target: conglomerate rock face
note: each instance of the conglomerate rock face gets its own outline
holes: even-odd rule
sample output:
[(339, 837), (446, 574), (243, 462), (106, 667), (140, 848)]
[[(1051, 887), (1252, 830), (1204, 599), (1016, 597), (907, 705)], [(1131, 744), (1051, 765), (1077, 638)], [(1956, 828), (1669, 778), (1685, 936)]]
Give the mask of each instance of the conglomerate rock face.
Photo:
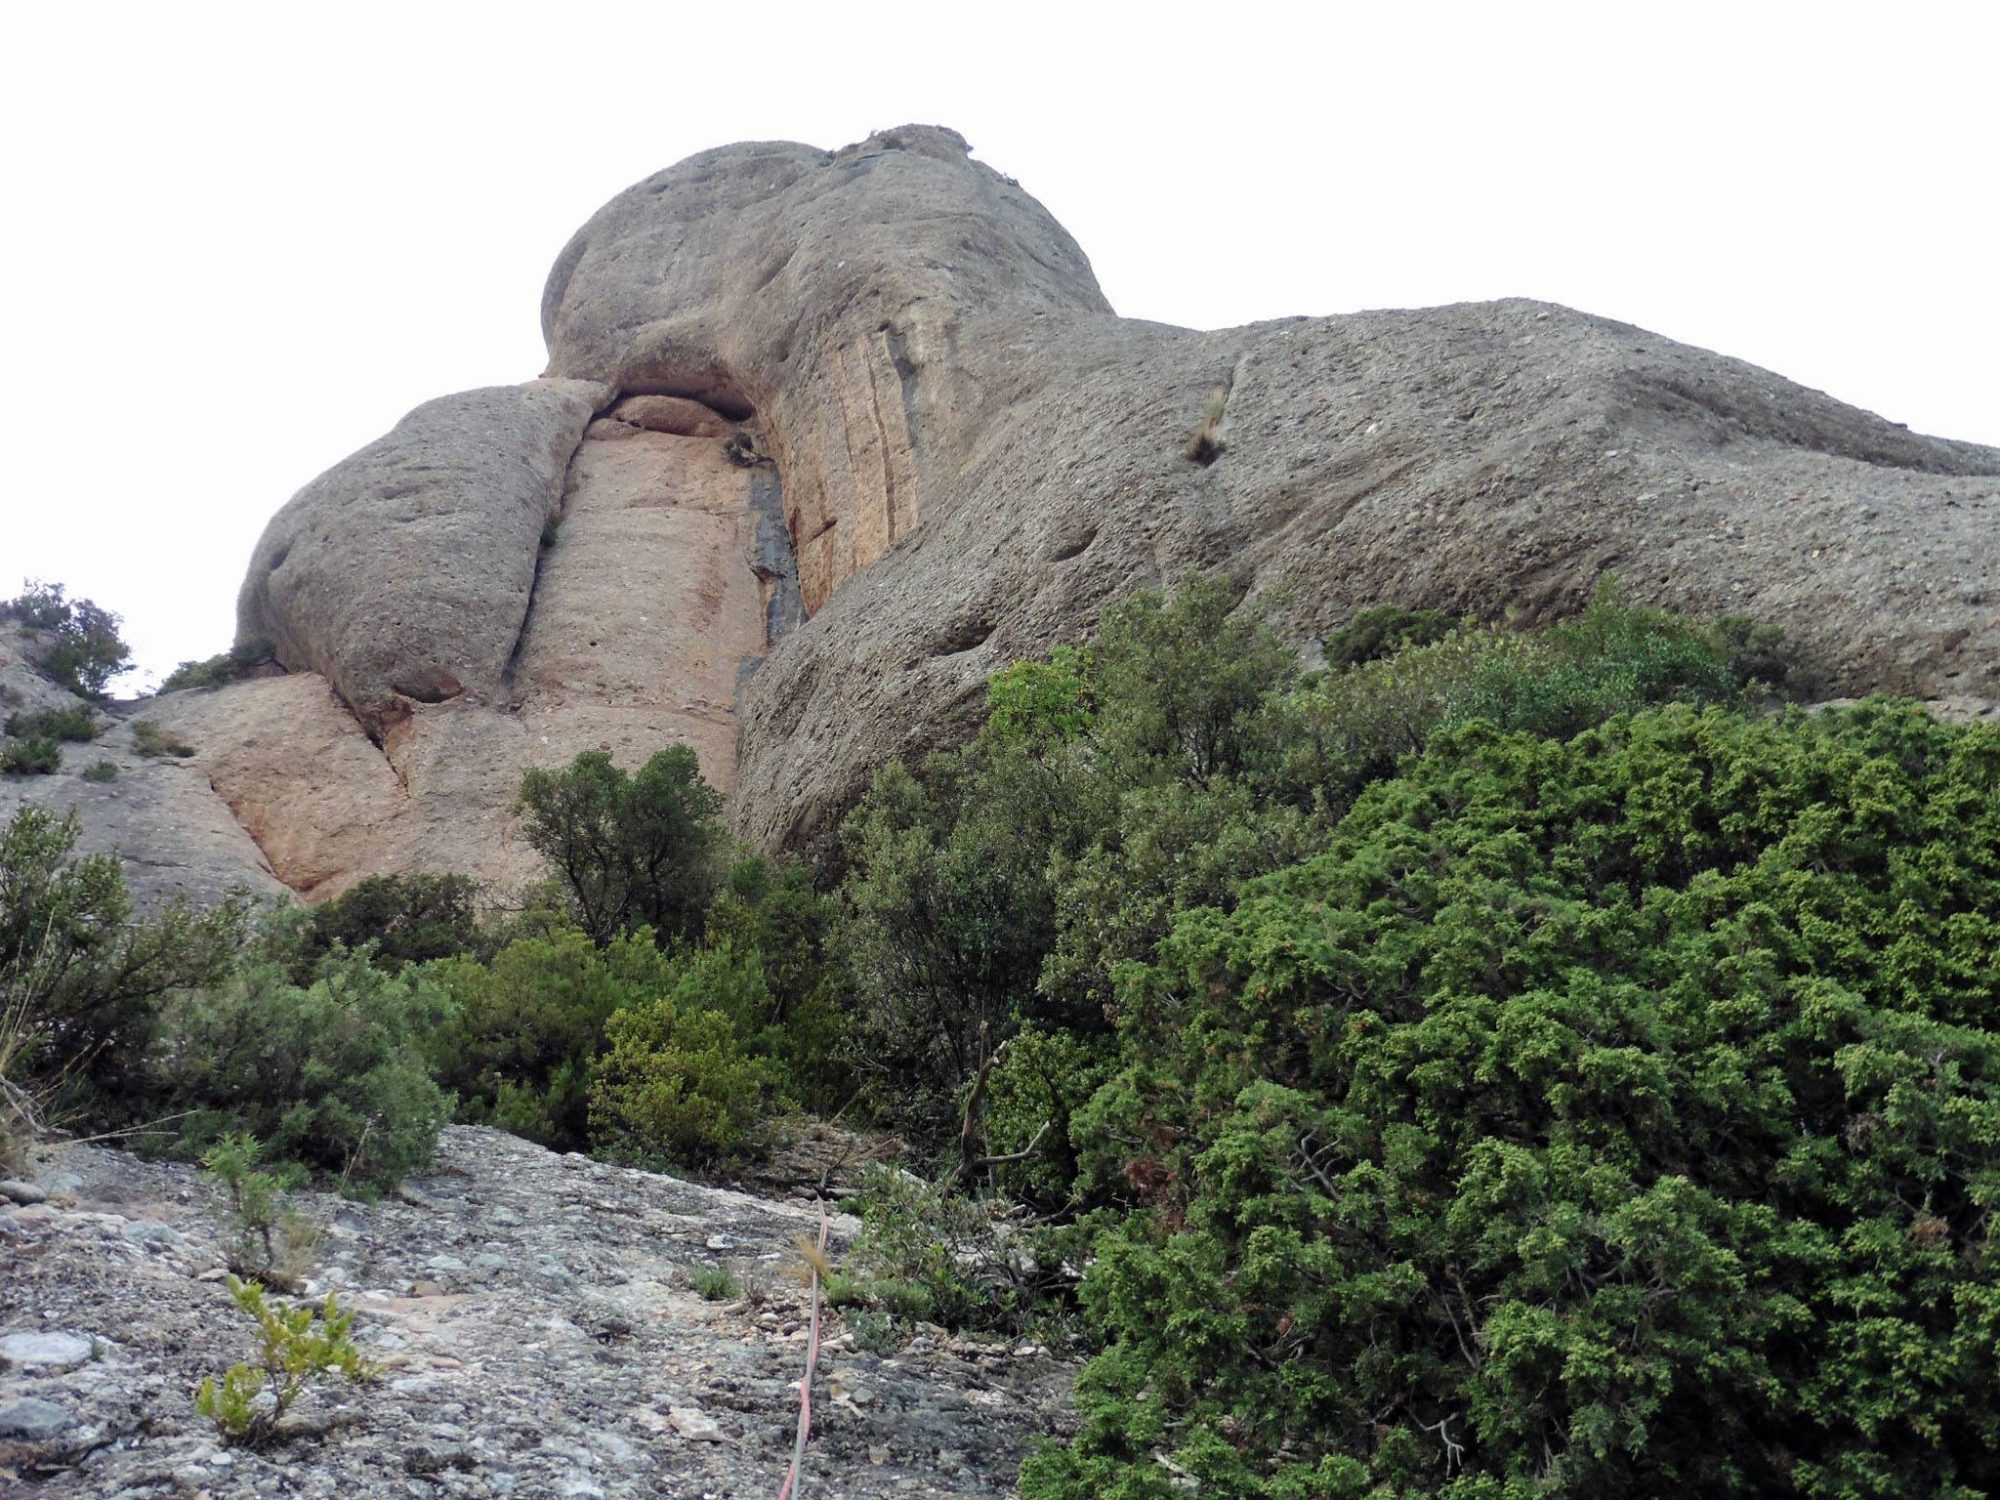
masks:
[[(458, 869), (505, 883), (533, 873), (508, 811), (521, 769), (602, 745), (630, 764), (674, 739), (691, 740), (753, 841), (802, 849), (820, 844), (877, 766), (946, 743), (973, 723), (985, 678), (1008, 660), (1088, 635), (1108, 600), (1200, 571), (1222, 572), (1303, 648), (1362, 607), (1387, 602), (1533, 620), (1578, 608), (1608, 572), (1637, 600), (1776, 624), (1840, 692), (1883, 689), (1975, 707), (2000, 699), (2000, 451), (1922, 436), (1741, 363), (1558, 306), (1516, 301), (1290, 320), (1206, 333), (1116, 317), (1077, 245), (1034, 200), (937, 127), (904, 127), (838, 152), (764, 142), (706, 152), (637, 184), (600, 210), (560, 254), (542, 300), (550, 366), (539, 381), (436, 401), (305, 489), (272, 523), (243, 590), (240, 638), (270, 648), (290, 674), (159, 703), (280, 881), (312, 897), (380, 870)], [(1189, 438), (1214, 406), (1216, 443), (1192, 459)]]

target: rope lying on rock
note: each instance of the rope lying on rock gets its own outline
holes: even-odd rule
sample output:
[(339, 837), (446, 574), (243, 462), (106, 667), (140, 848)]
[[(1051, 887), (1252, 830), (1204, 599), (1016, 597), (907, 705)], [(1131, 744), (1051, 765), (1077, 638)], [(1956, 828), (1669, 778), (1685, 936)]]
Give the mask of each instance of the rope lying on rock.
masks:
[(799, 1418), (794, 1456), (776, 1500), (795, 1500), (801, 1492), (798, 1485), (811, 1426), (811, 1390), (815, 1376), (820, 1337), (823, 1288), (829, 1269), (828, 1251), (830, 1223), (823, 1198), (820, 1202), (820, 1229), (817, 1244), (803, 1234), (799, 1237), (798, 1247), (809, 1269), (811, 1280), (811, 1305), (810, 1328), (804, 1375), (799, 1383), (800, 1397)]

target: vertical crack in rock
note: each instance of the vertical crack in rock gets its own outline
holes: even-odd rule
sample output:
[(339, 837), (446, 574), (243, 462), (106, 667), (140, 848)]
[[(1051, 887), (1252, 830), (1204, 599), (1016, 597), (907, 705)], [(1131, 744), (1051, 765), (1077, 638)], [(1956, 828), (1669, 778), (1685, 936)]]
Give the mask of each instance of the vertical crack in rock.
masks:
[[(914, 368), (905, 376), (906, 359), (885, 327), (870, 341), (866, 365), (871, 413), (874, 421), (881, 475), (882, 501), (886, 522), (886, 540), (890, 543), (914, 529), (920, 520), (915, 471), (912, 459), (914, 424), (912, 413)], [(893, 436), (883, 414), (885, 399), (903, 416)]]
[[(751, 474), (749, 498), (754, 524), (749, 564), (764, 586), (765, 652), (805, 621), (793, 541), (785, 519), (783, 486), (774, 469), (760, 467)], [(747, 670), (753, 670), (763, 653), (747, 662)]]
[(577, 457), (587, 438), (580, 431), (577, 443), (554, 487), (553, 499), (537, 546), (525, 601), (512, 646), (501, 674), (502, 689), (510, 696), (534, 611), (548, 555), (559, 539), (559, 526), (568, 510), (573, 487)]
[(908, 353), (904, 337), (892, 326), (885, 326), (881, 331), (885, 349), (898, 377), (902, 399), (907, 440), (912, 456), (921, 457), (920, 426), (917, 413), (916, 392), (917, 370)]

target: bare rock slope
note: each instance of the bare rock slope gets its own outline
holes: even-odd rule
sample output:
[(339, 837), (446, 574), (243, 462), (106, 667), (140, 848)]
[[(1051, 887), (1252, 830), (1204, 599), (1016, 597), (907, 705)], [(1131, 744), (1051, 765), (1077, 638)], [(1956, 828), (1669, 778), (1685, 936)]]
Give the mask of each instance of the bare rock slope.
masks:
[(282, 900), (287, 890), (256, 843), (213, 788), (206, 770), (179, 756), (142, 754), (137, 725), (157, 720), (157, 714), (107, 713), (49, 680), (41, 667), (42, 644), (30, 633), (0, 621), (0, 720), (18, 712), (81, 711), (92, 719), (99, 736), (88, 743), (64, 745), (60, 768), (50, 775), (0, 776), (0, 827), (6, 827), (23, 807), (36, 806), (59, 818), (75, 814), (79, 854), (112, 853), (123, 861), (129, 886), (138, 900), (154, 907), (182, 894), (196, 907), (216, 905), (235, 890)]
[[(1577, 608), (1608, 570), (1638, 599), (1780, 625), (1839, 689), (1988, 702), (2000, 697), (2000, 451), (1918, 435), (1757, 368), (1561, 307), (1519, 301), (1293, 320), (1204, 333), (1116, 317), (1062, 226), (946, 129), (907, 126), (839, 151), (763, 142), (708, 151), (639, 183), (600, 210), (561, 252), (542, 300), (550, 366), (538, 382), (438, 401), (304, 490), (274, 521), (243, 589), (240, 638), (270, 647), (295, 678), (241, 684), (163, 709), (208, 756), (212, 781), (287, 886), (315, 895), (377, 869), (454, 868), (508, 880), (528, 871), (505, 810), (520, 769), (602, 744), (629, 761), (674, 738), (692, 740), (749, 838), (797, 847), (821, 841), (877, 765), (944, 743), (969, 725), (987, 675), (1010, 659), (1088, 634), (1109, 599), (1201, 569), (1225, 572), (1302, 644), (1381, 601), (1534, 618)], [(1213, 443), (1191, 458), (1189, 439), (1214, 406)]]
[[(308, 1207), (328, 1231), (309, 1291), (333, 1291), (356, 1314), (355, 1337), (381, 1378), (359, 1389), (336, 1381), (301, 1401), (276, 1447), (227, 1448), (192, 1405), (199, 1381), (253, 1355), (249, 1326), (225, 1290), (220, 1194), (184, 1166), (150, 1165), (118, 1152), (74, 1144), (47, 1149), (32, 1182), (0, 1184), (0, 1494), (83, 1500), (227, 1500), (255, 1496), (771, 1497), (791, 1458), (807, 1335), (793, 1239), (818, 1227), (812, 1210), (550, 1152), (493, 1130), (450, 1127), (430, 1175), (372, 1206), (319, 1195)], [(937, 1329), (883, 1355), (860, 1348), (834, 1312), (820, 1360), (805, 1492), (819, 1497), (997, 1497), (1012, 1493), (1015, 1470), (1032, 1441), (1063, 1429), (1071, 1367), (1031, 1347), (954, 1339)], [(693, 1289), (696, 1271), (728, 1266), (753, 1297), (709, 1303)], [(836, 1221), (836, 1255), (856, 1226)]]

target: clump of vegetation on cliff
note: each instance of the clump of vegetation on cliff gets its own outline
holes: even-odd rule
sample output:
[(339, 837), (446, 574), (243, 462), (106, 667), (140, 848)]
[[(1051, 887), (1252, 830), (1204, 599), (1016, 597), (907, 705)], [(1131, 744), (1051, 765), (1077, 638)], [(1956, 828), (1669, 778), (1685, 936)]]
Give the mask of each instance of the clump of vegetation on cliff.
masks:
[(157, 690), (161, 694), (194, 689), (212, 689), (243, 678), (271, 660), (270, 648), (254, 643), (233, 645), (229, 650), (206, 659), (182, 661), (163, 678)]
[(121, 618), (86, 599), (69, 599), (63, 585), (42, 583), (26, 580), (21, 594), (0, 604), (0, 619), (10, 619), (34, 635), (33, 661), (48, 678), (82, 697), (103, 699), (111, 680), (130, 664), (131, 651), (120, 636)]

